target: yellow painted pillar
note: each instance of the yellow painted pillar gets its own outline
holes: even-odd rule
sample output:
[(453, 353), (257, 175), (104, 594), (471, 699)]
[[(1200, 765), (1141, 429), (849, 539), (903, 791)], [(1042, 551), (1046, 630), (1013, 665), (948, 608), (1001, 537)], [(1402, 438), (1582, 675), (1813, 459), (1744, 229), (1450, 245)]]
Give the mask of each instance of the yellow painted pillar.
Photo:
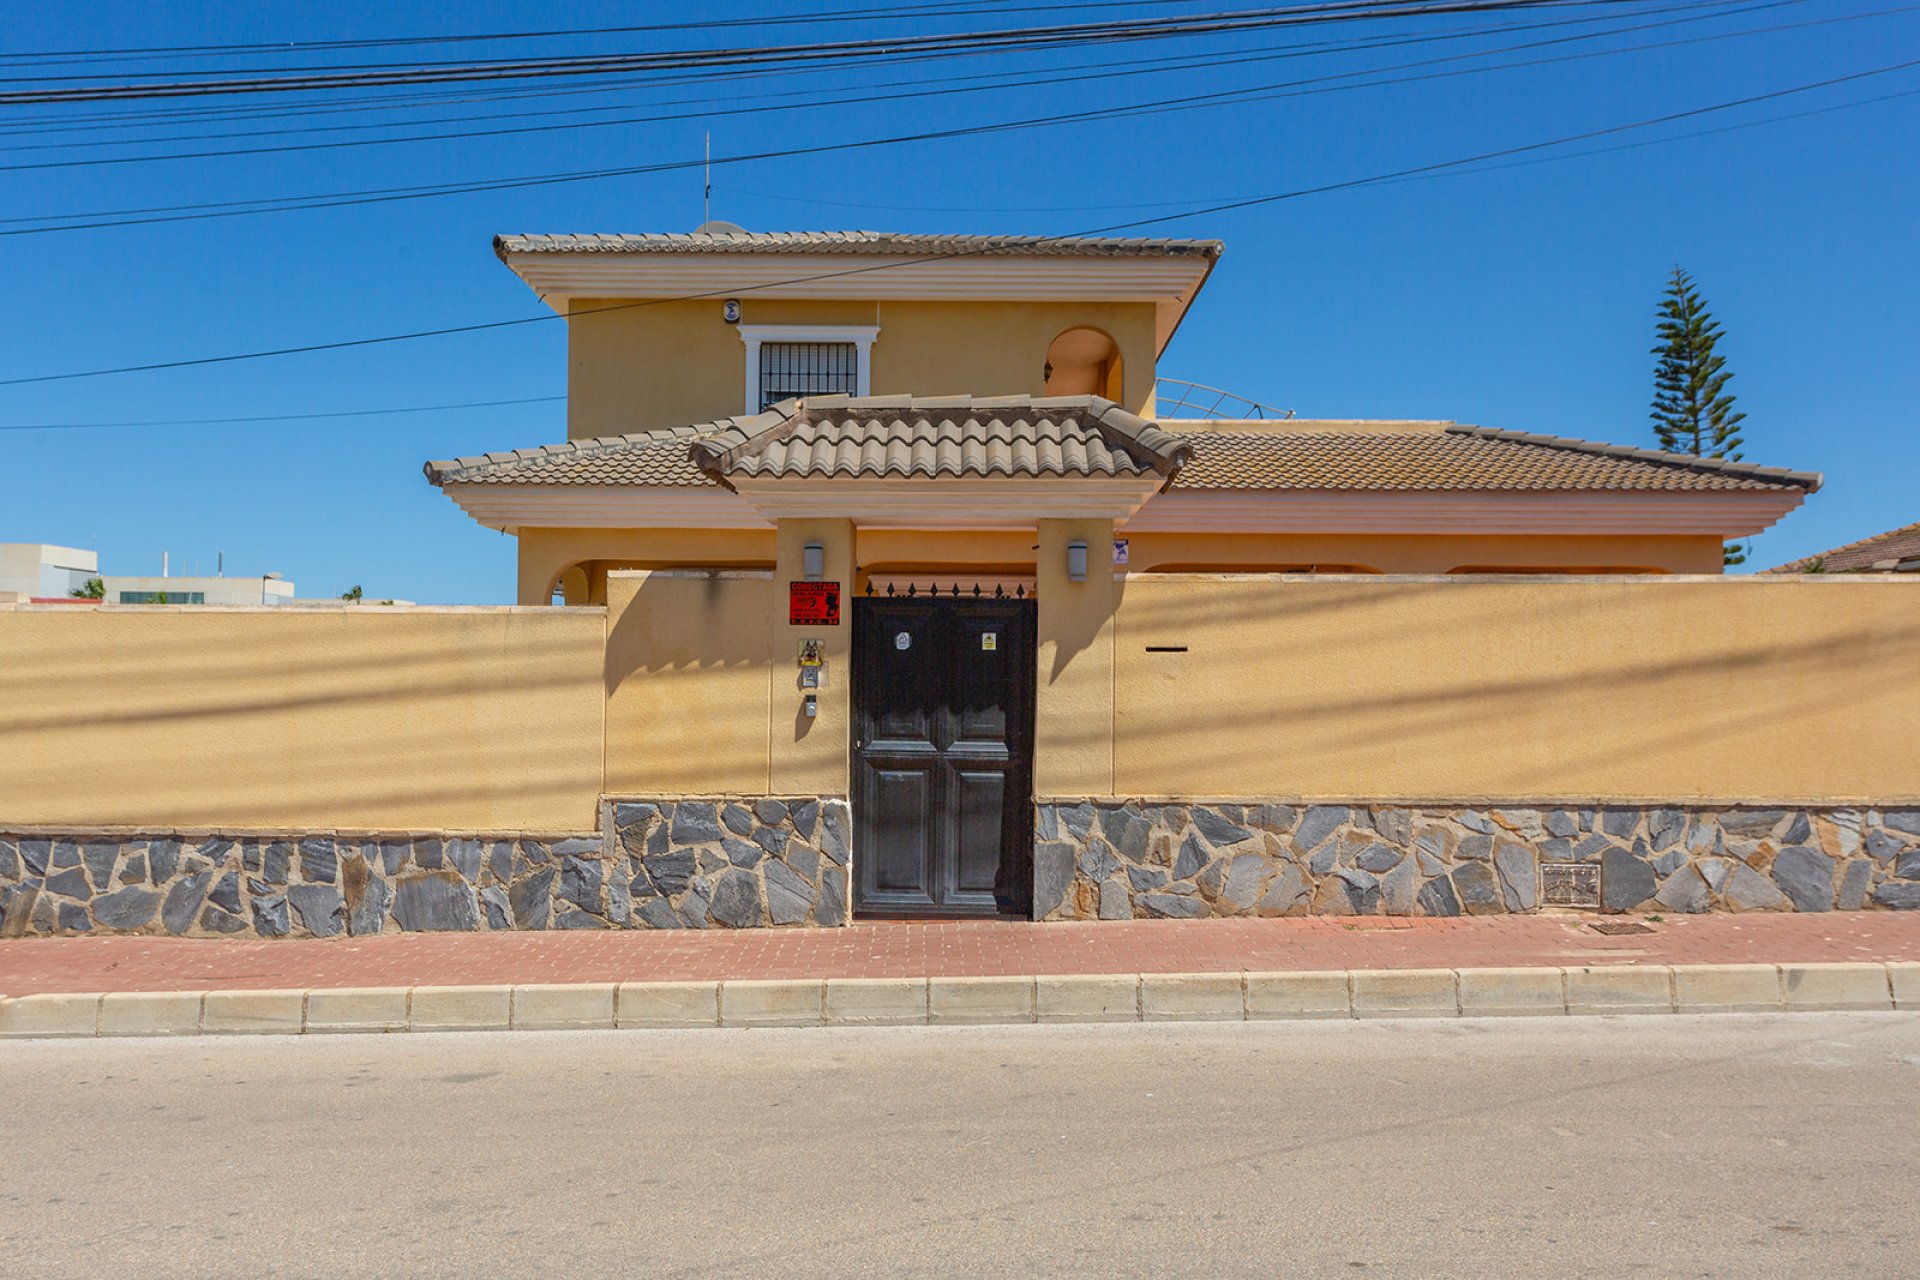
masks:
[(554, 553), (536, 533), (529, 531), (517, 537), (517, 603), (522, 606), (547, 605), (551, 603), (550, 590), (555, 576), (563, 566)]
[[(855, 568), (855, 527), (849, 519), (781, 519), (777, 524), (776, 544), (774, 644), (771, 715), (771, 788), (775, 794), (846, 796), (850, 790), (852, 593)], [(823, 551), (822, 581), (839, 584), (841, 595), (838, 626), (789, 624), (789, 583), (804, 581), (805, 547), (817, 543)], [(826, 687), (809, 691), (799, 687), (798, 645), (809, 638), (823, 641), (826, 665)], [(805, 693), (816, 693), (817, 715), (805, 715)]]
[[(1034, 790), (1037, 797), (1111, 795), (1114, 773), (1114, 615), (1120, 593), (1112, 571), (1113, 523), (1110, 519), (1039, 520), (1037, 562), (1038, 604), (1038, 655)], [(1069, 578), (1069, 548), (1078, 541), (1087, 545), (1087, 570), (1084, 582)]]

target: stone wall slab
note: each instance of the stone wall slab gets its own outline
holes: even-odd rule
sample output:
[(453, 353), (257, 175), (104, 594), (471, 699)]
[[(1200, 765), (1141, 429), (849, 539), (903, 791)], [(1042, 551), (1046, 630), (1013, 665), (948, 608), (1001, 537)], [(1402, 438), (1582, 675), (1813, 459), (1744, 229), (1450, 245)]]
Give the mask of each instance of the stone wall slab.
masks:
[(762, 797), (606, 800), (600, 832), (589, 833), (85, 832), (0, 830), (0, 938), (98, 933), (215, 937), (355, 937), (400, 931), (573, 930), (843, 925), (849, 922), (850, 813), (844, 797)]
[(1598, 884), (1595, 905), (1601, 911), (1663, 913), (1920, 909), (1920, 808), (1830, 809), (1784, 806), (1590, 805), (1537, 806), (1372, 805), (1255, 800), (1193, 801), (1054, 797), (1035, 806), (1035, 919), (1068, 920), (1328, 915), (1452, 916), (1529, 912), (1557, 904), (1558, 880), (1542, 872), (1584, 868)]

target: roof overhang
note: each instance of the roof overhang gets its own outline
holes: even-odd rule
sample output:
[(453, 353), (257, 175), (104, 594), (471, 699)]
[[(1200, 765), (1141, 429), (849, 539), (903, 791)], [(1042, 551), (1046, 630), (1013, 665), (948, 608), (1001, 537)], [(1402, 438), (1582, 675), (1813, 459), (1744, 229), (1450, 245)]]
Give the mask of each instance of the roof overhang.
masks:
[(1804, 496), (1790, 492), (1628, 493), (1528, 493), (1279, 491), (1159, 491), (1156, 481), (1137, 479), (962, 479), (836, 477), (804, 480), (743, 480), (734, 491), (718, 487), (448, 483), (443, 491), (478, 523), (509, 534), (536, 527), (770, 529), (779, 518), (849, 518), (867, 526), (939, 529), (1033, 528), (1039, 519), (1092, 518), (1119, 520), (1127, 533), (1655, 536), (1713, 536), (1728, 540), (1755, 535), (1800, 505)]
[(446, 483), (442, 491), (480, 525), (514, 535), (524, 528), (615, 528), (770, 529), (771, 523), (736, 493), (714, 486), (551, 485), (547, 484)]
[(1713, 536), (1731, 540), (1758, 534), (1805, 501), (1804, 489), (1678, 492), (1474, 491), (1171, 491), (1154, 496), (1125, 526), (1130, 533), (1189, 532), (1280, 534), (1453, 534), (1616, 536)]
[(1213, 268), (1210, 255), (1034, 256), (957, 253), (938, 254), (678, 253), (528, 252), (503, 249), (499, 256), (547, 304), (564, 315), (569, 299), (749, 297), (830, 300), (1151, 302), (1156, 308), (1156, 354), (1163, 350)]

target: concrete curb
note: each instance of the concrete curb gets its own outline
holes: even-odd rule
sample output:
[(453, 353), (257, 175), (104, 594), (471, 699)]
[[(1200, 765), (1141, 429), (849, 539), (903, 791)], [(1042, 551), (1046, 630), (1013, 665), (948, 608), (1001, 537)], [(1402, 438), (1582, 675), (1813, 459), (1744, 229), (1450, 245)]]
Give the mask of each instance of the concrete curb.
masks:
[(1920, 962), (1880, 963), (1441, 969), (742, 981), (47, 994), (0, 999), (0, 1039), (443, 1031), (1070, 1023), (1836, 1011), (1920, 1011)]

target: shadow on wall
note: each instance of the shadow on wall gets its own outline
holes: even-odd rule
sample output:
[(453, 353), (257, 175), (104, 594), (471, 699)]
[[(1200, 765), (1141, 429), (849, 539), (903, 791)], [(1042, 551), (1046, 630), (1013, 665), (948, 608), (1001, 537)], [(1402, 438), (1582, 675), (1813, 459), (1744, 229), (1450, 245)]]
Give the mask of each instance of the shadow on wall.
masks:
[(1703, 581), (1451, 582), (1293, 582), (1131, 583), (1116, 630), (1116, 789), (1122, 793), (1207, 795), (1897, 797), (1920, 791), (1920, 596)]
[(599, 670), (603, 623), (598, 615), (517, 614), (499, 610), (411, 610), (349, 615), (165, 610), (69, 614), (0, 612), (0, 822), (47, 825), (423, 830), (569, 830), (590, 828), (601, 781), (602, 704)]
[(617, 573), (611, 577), (603, 682), (606, 705), (605, 760), (607, 790), (635, 795), (763, 794), (770, 785), (771, 751), (770, 688), (775, 655), (774, 610), (777, 588), (770, 575), (721, 571)]

